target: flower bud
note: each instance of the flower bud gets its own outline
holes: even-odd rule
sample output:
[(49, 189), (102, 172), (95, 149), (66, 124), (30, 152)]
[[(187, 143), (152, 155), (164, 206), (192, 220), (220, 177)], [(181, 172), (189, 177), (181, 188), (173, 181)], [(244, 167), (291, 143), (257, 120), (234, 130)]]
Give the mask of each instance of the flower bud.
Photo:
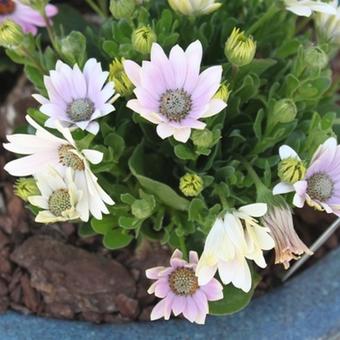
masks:
[(28, 197), (34, 196), (40, 194), (39, 190), (36, 184), (36, 181), (32, 178), (21, 178), (16, 181), (16, 182), (14, 186), (14, 193), (19, 197), (26, 202), (28, 201)]
[(231, 92), (229, 89), (229, 84), (222, 83), (219, 88), (218, 90), (214, 96), (215, 99), (220, 99), (227, 103)]
[(0, 24), (0, 46), (2, 46), (6, 48), (13, 49), (17, 48), (22, 42), (24, 38), (24, 34), (22, 28), (17, 24), (13, 21), (9, 20), (5, 20), (4, 22)]
[(115, 86), (115, 89), (121, 96), (126, 97), (130, 96), (132, 94), (134, 87), (132, 83), (125, 72), (124, 69), (122, 62), (125, 60), (123, 58), (121, 62), (119, 59), (115, 58), (111, 64), (110, 63), (109, 74), (109, 80), (114, 82)]
[(329, 60), (327, 55), (321, 48), (317, 47), (309, 47), (305, 52), (305, 61), (307, 69), (309, 67), (313, 69), (324, 69), (327, 65)]
[(293, 100), (289, 99), (281, 99), (275, 103), (273, 110), (273, 119), (277, 122), (284, 123), (288, 123), (294, 120), (297, 114), (297, 108)]
[(278, 175), (280, 179), (284, 182), (288, 183), (293, 184), (302, 179), (303, 179), (306, 173), (306, 168), (303, 162), (296, 158), (290, 157), (285, 159), (284, 159), (279, 163), (278, 168)]
[(225, 47), (225, 54), (228, 59), (230, 63), (240, 67), (251, 63), (255, 57), (256, 49), (256, 43), (252, 37), (247, 37), (244, 32), (240, 32), (240, 28), (234, 28), (230, 36), (226, 42)]
[(149, 54), (151, 50), (152, 45), (157, 39), (155, 32), (148, 26), (144, 26), (135, 30), (132, 34), (132, 44), (135, 50), (140, 53), (143, 54)]
[(203, 179), (199, 176), (196, 174), (191, 173), (187, 173), (182, 177), (180, 179), (180, 183), (179, 187), (181, 191), (185, 196), (190, 197), (194, 197), (198, 196), (203, 189)]
[(135, 0), (111, 0), (110, 5), (110, 11), (115, 19), (129, 19), (132, 15), (134, 12), (136, 4)]
[(213, 132), (207, 129), (203, 129), (205, 130), (194, 130), (191, 137), (194, 145), (197, 147), (202, 148), (209, 148), (212, 146), (214, 137)]

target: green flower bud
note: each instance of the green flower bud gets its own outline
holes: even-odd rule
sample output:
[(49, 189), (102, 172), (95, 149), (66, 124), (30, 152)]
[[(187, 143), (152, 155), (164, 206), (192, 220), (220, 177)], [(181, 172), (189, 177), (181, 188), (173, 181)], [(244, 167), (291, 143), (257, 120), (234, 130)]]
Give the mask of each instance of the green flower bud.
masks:
[(135, 200), (133, 204), (131, 206), (131, 211), (134, 216), (139, 219), (144, 219), (148, 217), (152, 214), (153, 208), (146, 200), (141, 199), (139, 200)]
[(35, 181), (34, 178), (21, 178), (16, 181), (16, 182), (14, 186), (14, 193), (19, 197), (26, 202), (28, 201), (28, 197), (33, 196), (39, 195), (40, 193)]
[(109, 72), (109, 80), (114, 82), (115, 86), (115, 89), (121, 96), (126, 97), (130, 96), (132, 94), (134, 87), (132, 83), (125, 72), (124, 69), (122, 62), (125, 60), (123, 58), (120, 62), (116, 57), (110, 65)]
[(240, 32), (240, 28), (234, 28), (230, 36), (226, 42), (225, 47), (225, 54), (229, 61), (231, 63), (237, 66), (243, 66), (249, 64), (253, 61), (256, 51), (256, 43), (252, 37), (247, 37), (244, 32)]
[(289, 99), (281, 99), (275, 103), (273, 110), (273, 119), (277, 122), (284, 123), (288, 123), (294, 120), (297, 114), (297, 108), (293, 100)]
[(148, 26), (144, 26), (135, 30), (132, 35), (132, 44), (135, 50), (140, 53), (143, 54), (149, 54), (151, 50), (152, 45), (157, 39), (155, 32)]
[(120, 19), (130, 19), (134, 12), (136, 4), (136, 0), (111, 0), (110, 5), (110, 10), (114, 18), (119, 20)]
[(203, 189), (203, 179), (199, 176), (196, 174), (191, 173), (187, 173), (182, 177), (180, 178), (180, 182), (179, 187), (181, 191), (185, 196), (190, 197), (194, 197), (198, 196)]
[(309, 47), (305, 52), (305, 62), (308, 70), (308, 67), (315, 69), (323, 69), (327, 66), (329, 61), (327, 55), (321, 48), (317, 47)]
[(213, 132), (207, 129), (203, 129), (205, 130), (194, 130), (191, 137), (192, 140), (194, 145), (197, 147), (202, 148), (208, 148), (212, 146), (214, 138)]
[(24, 39), (24, 34), (22, 28), (17, 24), (13, 21), (9, 20), (6, 20), (0, 24), (0, 46), (2, 46), (6, 48), (13, 49), (17, 48), (22, 42)]
[(278, 175), (280, 179), (284, 182), (292, 184), (296, 183), (298, 181), (303, 179), (306, 173), (306, 168), (304, 164), (301, 160), (295, 158), (289, 157), (291, 158), (284, 159), (279, 163), (278, 168)]
[(227, 103), (231, 92), (229, 89), (229, 84), (222, 83), (219, 88), (218, 90), (214, 96), (215, 99), (220, 99)]

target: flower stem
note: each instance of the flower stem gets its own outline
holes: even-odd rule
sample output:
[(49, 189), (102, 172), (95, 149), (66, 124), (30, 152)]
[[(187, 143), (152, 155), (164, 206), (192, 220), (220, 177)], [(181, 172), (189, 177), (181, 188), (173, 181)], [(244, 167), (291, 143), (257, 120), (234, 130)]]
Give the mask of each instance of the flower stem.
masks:
[(106, 18), (106, 15), (102, 8), (101, 8), (92, 0), (85, 0), (88, 5), (100, 16), (104, 18)]
[(261, 18), (254, 23), (247, 31), (247, 32), (249, 35), (253, 34), (261, 27), (270, 19), (280, 10), (274, 1), (273, 3), (261, 17)]
[(243, 164), (246, 169), (253, 180), (257, 190), (257, 192), (259, 192), (264, 189), (268, 190), (267, 189), (266, 186), (265, 186), (260, 178), (249, 162), (245, 160), (243, 160)]
[(179, 237), (179, 241), (180, 249), (181, 250), (183, 254), (183, 258), (186, 259), (188, 258), (188, 251), (186, 246), (184, 237), (182, 236), (183, 237)]

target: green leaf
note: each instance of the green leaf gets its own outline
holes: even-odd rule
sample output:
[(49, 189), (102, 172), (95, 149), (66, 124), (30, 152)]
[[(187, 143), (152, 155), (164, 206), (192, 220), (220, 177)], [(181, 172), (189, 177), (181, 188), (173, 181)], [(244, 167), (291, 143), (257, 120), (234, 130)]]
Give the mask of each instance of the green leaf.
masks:
[(184, 211), (188, 210), (189, 206), (189, 201), (178, 195), (172, 188), (165, 184), (155, 180), (147, 177), (143, 175), (143, 161), (144, 157), (143, 148), (142, 142), (135, 150), (132, 155), (128, 162), (129, 168), (131, 172), (136, 178), (139, 182), (141, 186), (151, 193), (158, 197), (160, 201), (166, 205), (178, 210)]
[(113, 216), (104, 216), (101, 221), (94, 218), (91, 219), (91, 226), (95, 232), (96, 232), (99, 234), (105, 235), (109, 229), (111, 229), (115, 224), (115, 220)]
[(252, 280), (252, 287), (250, 291), (246, 293), (242, 290), (237, 288), (230, 284), (224, 287), (223, 292), (223, 299), (218, 301), (212, 302), (209, 303), (209, 313), (213, 315), (226, 315), (233, 314), (245, 308), (249, 303), (254, 293), (256, 287), (261, 280), (261, 276), (254, 272)]
[(179, 159), (186, 160), (196, 160), (198, 156), (190, 149), (190, 147), (184, 144), (179, 144), (175, 146), (174, 150), (176, 155)]
[(84, 238), (94, 236), (97, 234), (92, 228), (90, 223), (81, 223), (78, 228), (78, 233), (80, 237)]
[(133, 237), (130, 235), (123, 233), (123, 231), (118, 229), (110, 229), (105, 235), (103, 239), (103, 243), (106, 248), (113, 250), (123, 248), (127, 246), (132, 241)]
[(61, 52), (65, 60), (71, 65), (78, 64), (80, 68), (84, 65), (86, 58), (86, 37), (80, 32), (76, 31), (72, 31), (68, 36), (61, 40)]

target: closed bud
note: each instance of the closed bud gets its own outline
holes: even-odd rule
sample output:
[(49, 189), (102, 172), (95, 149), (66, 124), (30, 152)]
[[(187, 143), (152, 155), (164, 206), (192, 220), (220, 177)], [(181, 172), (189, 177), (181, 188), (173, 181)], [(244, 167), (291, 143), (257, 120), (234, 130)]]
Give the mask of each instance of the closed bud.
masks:
[(203, 179), (199, 176), (196, 174), (191, 173), (187, 173), (182, 177), (180, 179), (180, 183), (179, 187), (181, 191), (185, 196), (190, 197), (194, 197), (198, 196), (203, 189)]
[(115, 19), (127, 19), (131, 18), (131, 17), (134, 12), (136, 4), (136, 0), (111, 0), (110, 5), (110, 11)]
[(207, 129), (203, 129), (205, 130), (194, 130), (191, 137), (194, 145), (200, 148), (209, 148), (212, 146), (214, 139), (214, 137), (213, 132)]
[(151, 50), (152, 45), (157, 39), (155, 32), (148, 26), (144, 26), (135, 30), (132, 35), (132, 44), (135, 50), (140, 53), (143, 54), (149, 54)]
[(279, 163), (278, 170), (278, 175), (280, 179), (284, 182), (292, 184), (296, 183), (298, 181), (303, 179), (306, 173), (306, 168), (303, 162), (296, 158), (290, 157), (285, 159), (284, 159)]
[(317, 47), (309, 47), (305, 52), (305, 61), (307, 69), (309, 67), (313, 69), (323, 69), (327, 66), (329, 61), (327, 55), (321, 48)]
[(126, 97), (130, 96), (132, 94), (134, 87), (132, 83), (125, 72), (124, 69), (122, 62), (125, 60), (123, 58), (121, 62), (120, 60), (116, 58), (113, 61), (110, 65), (109, 72), (109, 77), (110, 81), (114, 82), (115, 86), (115, 89), (121, 96)]
[(11, 49), (14, 49), (18, 47), (22, 42), (24, 38), (24, 34), (22, 28), (17, 24), (13, 21), (9, 20), (6, 20), (0, 24), (0, 46)]
[(28, 201), (28, 197), (33, 196), (39, 195), (40, 193), (35, 180), (32, 178), (21, 178), (16, 181), (16, 182), (14, 186), (14, 193), (19, 197), (26, 202)]
[(218, 90), (214, 96), (215, 99), (220, 99), (227, 103), (231, 92), (229, 89), (229, 84), (222, 83), (224, 84), (221, 84)]
[(293, 100), (289, 99), (281, 99), (275, 103), (273, 110), (273, 120), (276, 122), (284, 123), (288, 123), (294, 120), (297, 114), (297, 108)]
[(226, 42), (225, 47), (225, 54), (229, 61), (232, 64), (240, 67), (251, 63), (255, 57), (256, 49), (256, 43), (252, 37), (247, 37), (244, 32), (240, 32), (240, 28), (234, 28), (230, 36)]

